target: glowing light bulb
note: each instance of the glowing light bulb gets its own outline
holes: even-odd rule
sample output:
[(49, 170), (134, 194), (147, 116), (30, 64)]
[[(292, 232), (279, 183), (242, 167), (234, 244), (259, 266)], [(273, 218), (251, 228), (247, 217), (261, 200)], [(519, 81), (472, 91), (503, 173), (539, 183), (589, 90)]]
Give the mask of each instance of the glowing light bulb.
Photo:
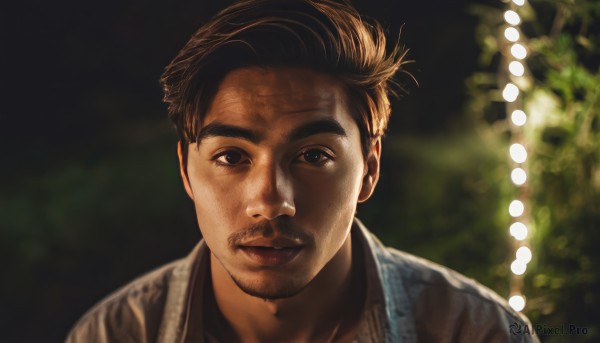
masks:
[(516, 143), (511, 145), (509, 149), (509, 153), (512, 159), (515, 163), (522, 163), (526, 161), (527, 159), (527, 152), (525, 148), (522, 144)]
[(511, 74), (512, 74), (515, 76), (523, 76), (525, 71), (524, 67), (522, 63), (518, 61), (512, 61), (509, 65), (508, 67)]
[(521, 241), (527, 238), (528, 233), (528, 229), (523, 223), (519, 222), (515, 222), (509, 227), (510, 234), (518, 240)]
[(523, 215), (524, 211), (524, 203), (519, 200), (514, 200), (510, 203), (509, 208), (509, 214), (513, 217), (515, 218), (520, 216)]
[(517, 86), (516, 85), (512, 83), (508, 83), (504, 88), (502, 95), (505, 101), (510, 102), (514, 102), (517, 98), (519, 94), (519, 90)]
[(516, 260), (511, 263), (511, 271), (516, 275), (523, 275), (525, 272), (527, 268), (527, 265), (521, 261), (520, 260)]
[(511, 307), (515, 311), (519, 312), (523, 310), (525, 306), (525, 298), (521, 295), (514, 295), (509, 298), (508, 302)]
[(525, 246), (521, 246), (516, 252), (516, 258), (526, 264), (530, 262), (532, 258), (532, 254), (531, 250), (527, 247)]
[(525, 113), (521, 110), (516, 110), (512, 112), (511, 116), (511, 120), (515, 126), (522, 126), (526, 123), (527, 119), (527, 117)]
[(514, 169), (513, 169), (511, 173), (511, 179), (514, 184), (518, 186), (520, 186), (524, 184), (527, 180), (527, 175), (524, 169), (523, 169), (519, 167)]
[(523, 6), (525, 2), (525, 0), (513, 0), (513, 3), (518, 6)]
[(504, 35), (507, 40), (511, 42), (515, 42), (519, 40), (520, 36), (519, 31), (515, 28), (513, 27), (509, 27), (505, 29), (504, 34)]
[(516, 43), (514, 44), (513, 44), (511, 48), (511, 52), (512, 56), (520, 60), (521, 60), (527, 57), (527, 52), (525, 48), (522, 44)]
[(509, 10), (504, 13), (504, 18), (507, 23), (514, 26), (519, 24), (521, 21), (520, 17), (516, 12), (512, 10)]

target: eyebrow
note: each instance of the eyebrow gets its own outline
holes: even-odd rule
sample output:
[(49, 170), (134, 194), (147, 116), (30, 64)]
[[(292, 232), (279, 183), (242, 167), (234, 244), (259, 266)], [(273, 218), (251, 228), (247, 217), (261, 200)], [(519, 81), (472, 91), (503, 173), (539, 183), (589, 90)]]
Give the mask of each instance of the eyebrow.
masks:
[(293, 130), (289, 136), (289, 141), (296, 141), (313, 135), (320, 134), (334, 134), (339, 136), (346, 137), (347, 136), (346, 132), (339, 122), (332, 118), (325, 118), (310, 122), (299, 127)]
[(212, 137), (226, 137), (239, 138), (244, 139), (256, 144), (260, 141), (260, 137), (259, 137), (254, 133), (250, 130), (240, 127), (232, 125), (228, 125), (219, 123), (211, 123), (202, 128), (197, 138), (197, 143), (201, 143), (201, 141), (207, 138)]
[[(289, 134), (288, 141), (295, 141), (315, 135), (320, 134), (333, 134), (343, 137), (347, 136), (346, 132), (339, 122), (332, 118), (323, 118), (305, 124), (295, 129)], [(202, 128), (197, 138), (197, 143), (201, 143), (202, 140), (212, 137), (227, 137), (238, 138), (246, 140), (256, 144), (260, 142), (262, 138), (251, 130), (237, 126), (218, 123), (214, 122)]]

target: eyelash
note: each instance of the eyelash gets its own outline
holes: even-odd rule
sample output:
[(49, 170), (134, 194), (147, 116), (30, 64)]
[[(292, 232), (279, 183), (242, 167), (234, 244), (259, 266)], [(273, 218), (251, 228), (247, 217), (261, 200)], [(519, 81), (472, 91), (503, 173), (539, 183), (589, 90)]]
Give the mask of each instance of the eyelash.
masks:
[(236, 149), (228, 149), (223, 151), (222, 151), (213, 156), (211, 159), (213, 161), (219, 166), (223, 167), (230, 168), (236, 167), (242, 164), (247, 164), (245, 163), (237, 163), (233, 164), (221, 161), (219, 159), (233, 152), (238, 153), (241, 155), (241, 159), (247, 158), (246, 157), (246, 153), (240, 150)]
[(333, 156), (332, 155), (334, 154), (326, 152), (324, 149), (318, 148), (309, 148), (301, 151), (298, 155), (295, 160), (297, 160), (303, 157), (307, 153), (313, 151), (318, 152), (321, 156), (325, 158), (324, 160), (313, 163), (306, 161), (304, 162), (313, 165), (319, 166), (323, 165), (328, 162), (334, 160)]
[[(237, 167), (243, 164), (248, 164), (251, 162), (246, 158), (246, 153), (240, 150), (236, 149), (227, 149), (229, 150), (222, 151), (213, 156), (211, 160), (219, 166), (228, 168), (232, 168)], [(294, 160), (294, 162), (301, 163), (307, 163), (311, 165), (317, 166), (321, 166), (325, 164), (330, 161), (334, 160), (333, 154), (326, 151), (324, 151), (328, 149), (314, 148), (308, 148), (303, 150), (298, 154)], [(228, 163), (219, 160), (223, 157), (233, 152), (241, 154), (241, 160), (247, 159), (248, 162), (245, 161), (241, 163)], [(321, 155), (324, 159), (317, 162), (313, 163), (306, 161), (300, 161), (306, 153), (313, 151)]]

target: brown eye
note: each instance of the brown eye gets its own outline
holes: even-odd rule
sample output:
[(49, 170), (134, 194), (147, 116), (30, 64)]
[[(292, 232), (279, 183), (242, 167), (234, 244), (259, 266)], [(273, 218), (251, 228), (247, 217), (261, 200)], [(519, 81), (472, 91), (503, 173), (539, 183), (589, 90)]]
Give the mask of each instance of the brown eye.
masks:
[(313, 150), (309, 150), (304, 153), (303, 157), (306, 162), (314, 164), (317, 163), (321, 162), (321, 160), (324, 155), (321, 151), (314, 149)]
[(229, 150), (221, 153), (214, 157), (214, 160), (219, 164), (225, 166), (235, 166), (244, 163), (247, 159), (244, 153), (240, 151), (236, 150)]
[(242, 154), (240, 152), (236, 151), (230, 151), (232, 152), (227, 152), (224, 156), (225, 160), (230, 164), (236, 164), (240, 162), (242, 158)]
[(332, 156), (326, 152), (320, 149), (310, 149), (300, 153), (301, 154), (297, 157), (298, 162), (307, 163), (311, 165), (320, 166), (325, 164), (333, 160)]

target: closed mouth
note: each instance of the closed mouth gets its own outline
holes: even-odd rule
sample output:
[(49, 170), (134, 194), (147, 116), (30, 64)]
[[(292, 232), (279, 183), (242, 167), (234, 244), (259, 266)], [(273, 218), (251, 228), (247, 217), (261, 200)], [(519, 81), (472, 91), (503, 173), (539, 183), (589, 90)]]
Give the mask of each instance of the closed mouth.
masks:
[(260, 265), (271, 266), (281, 265), (290, 261), (302, 251), (303, 247), (301, 244), (296, 246), (239, 246), (239, 249), (243, 251), (252, 261)]

